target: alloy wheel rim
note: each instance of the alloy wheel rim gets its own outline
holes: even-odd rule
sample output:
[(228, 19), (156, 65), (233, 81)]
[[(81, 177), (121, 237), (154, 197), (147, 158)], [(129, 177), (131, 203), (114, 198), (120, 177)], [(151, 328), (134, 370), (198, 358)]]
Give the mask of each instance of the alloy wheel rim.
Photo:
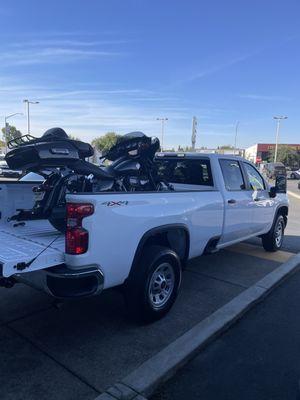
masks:
[(151, 306), (156, 309), (162, 308), (167, 302), (170, 298), (173, 292), (175, 285), (175, 276), (174, 271), (171, 265), (167, 262), (159, 265), (155, 270), (152, 275), (150, 280), (148, 292), (148, 296)]

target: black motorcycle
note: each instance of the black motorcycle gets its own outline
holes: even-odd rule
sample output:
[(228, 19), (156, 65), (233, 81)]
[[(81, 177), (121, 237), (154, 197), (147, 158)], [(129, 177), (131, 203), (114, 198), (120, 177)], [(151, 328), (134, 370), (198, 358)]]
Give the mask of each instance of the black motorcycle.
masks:
[(35, 138), (29, 135), (25, 135), (9, 142), (8, 147), (12, 150), (7, 153), (5, 159), (10, 168), (37, 173), (43, 176), (45, 180), (42, 184), (34, 187), (35, 203), (32, 209), (19, 209), (17, 214), (12, 216), (9, 220), (21, 221), (43, 219), (48, 219), (53, 226), (60, 231), (64, 232), (66, 227), (66, 194), (71, 193), (101, 192), (105, 191), (116, 192), (123, 191), (127, 192), (136, 191), (156, 191), (166, 189), (172, 189), (168, 183), (160, 181), (153, 157), (160, 146), (158, 138), (149, 138), (141, 132), (132, 132), (121, 137), (113, 147), (102, 156), (102, 163), (109, 162), (107, 166), (103, 165), (99, 167), (85, 160), (85, 159), (93, 156), (94, 150), (89, 144), (76, 140), (70, 139), (64, 130), (60, 128), (52, 128), (44, 133), (41, 138)]

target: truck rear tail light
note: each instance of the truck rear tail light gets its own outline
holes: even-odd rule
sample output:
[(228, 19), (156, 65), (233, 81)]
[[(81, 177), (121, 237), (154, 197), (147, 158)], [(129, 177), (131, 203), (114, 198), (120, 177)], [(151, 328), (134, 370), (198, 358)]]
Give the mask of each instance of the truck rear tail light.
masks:
[(70, 229), (67, 229), (66, 236), (66, 253), (69, 254), (76, 255), (83, 254), (87, 251), (88, 247), (89, 238), (88, 231), (82, 228), (74, 228)]
[(94, 212), (94, 207), (92, 204), (78, 203), (67, 203), (67, 228), (65, 238), (65, 249), (66, 253), (74, 255), (83, 254), (88, 250), (89, 238), (89, 234), (87, 230), (82, 227), (82, 220), (86, 217), (92, 215)]

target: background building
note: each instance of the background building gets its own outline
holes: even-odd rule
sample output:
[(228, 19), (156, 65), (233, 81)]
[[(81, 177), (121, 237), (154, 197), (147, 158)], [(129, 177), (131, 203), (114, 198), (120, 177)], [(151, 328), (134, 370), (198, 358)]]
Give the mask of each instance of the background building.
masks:
[[(245, 150), (245, 158), (246, 158), (254, 163), (268, 162), (271, 155), (274, 154), (275, 146), (275, 144), (265, 143), (258, 143), (250, 147)], [(288, 148), (292, 152), (296, 152), (300, 155), (300, 144), (280, 144), (279, 147), (284, 146)]]
[(218, 154), (231, 155), (241, 156), (244, 157), (244, 154), (245, 150), (243, 149), (225, 148), (220, 147), (218, 148), (201, 148), (194, 150), (198, 153), (206, 153), (210, 154), (214, 153)]

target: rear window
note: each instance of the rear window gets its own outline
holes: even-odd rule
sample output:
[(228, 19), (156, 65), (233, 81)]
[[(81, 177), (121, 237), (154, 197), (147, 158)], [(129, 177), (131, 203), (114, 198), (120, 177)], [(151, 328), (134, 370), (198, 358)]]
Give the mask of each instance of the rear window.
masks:
[(226, 189), (230, 191), (236, 191), (245, 190), (246, 188), (241, 169), (238, 161), (234, 160), (226, 159), (220, 159), (220, 163), (222, 171)]
[(158, 174), (161, 179), (171, 183), (185, 184), (196, 185), (209, 186), (213, 186), (213, 182), (210, 164), (210, 161), (207, 159), (191, 160), (185, 159), (165, 159), (161, 160), (155, 160), (158, 165)]

